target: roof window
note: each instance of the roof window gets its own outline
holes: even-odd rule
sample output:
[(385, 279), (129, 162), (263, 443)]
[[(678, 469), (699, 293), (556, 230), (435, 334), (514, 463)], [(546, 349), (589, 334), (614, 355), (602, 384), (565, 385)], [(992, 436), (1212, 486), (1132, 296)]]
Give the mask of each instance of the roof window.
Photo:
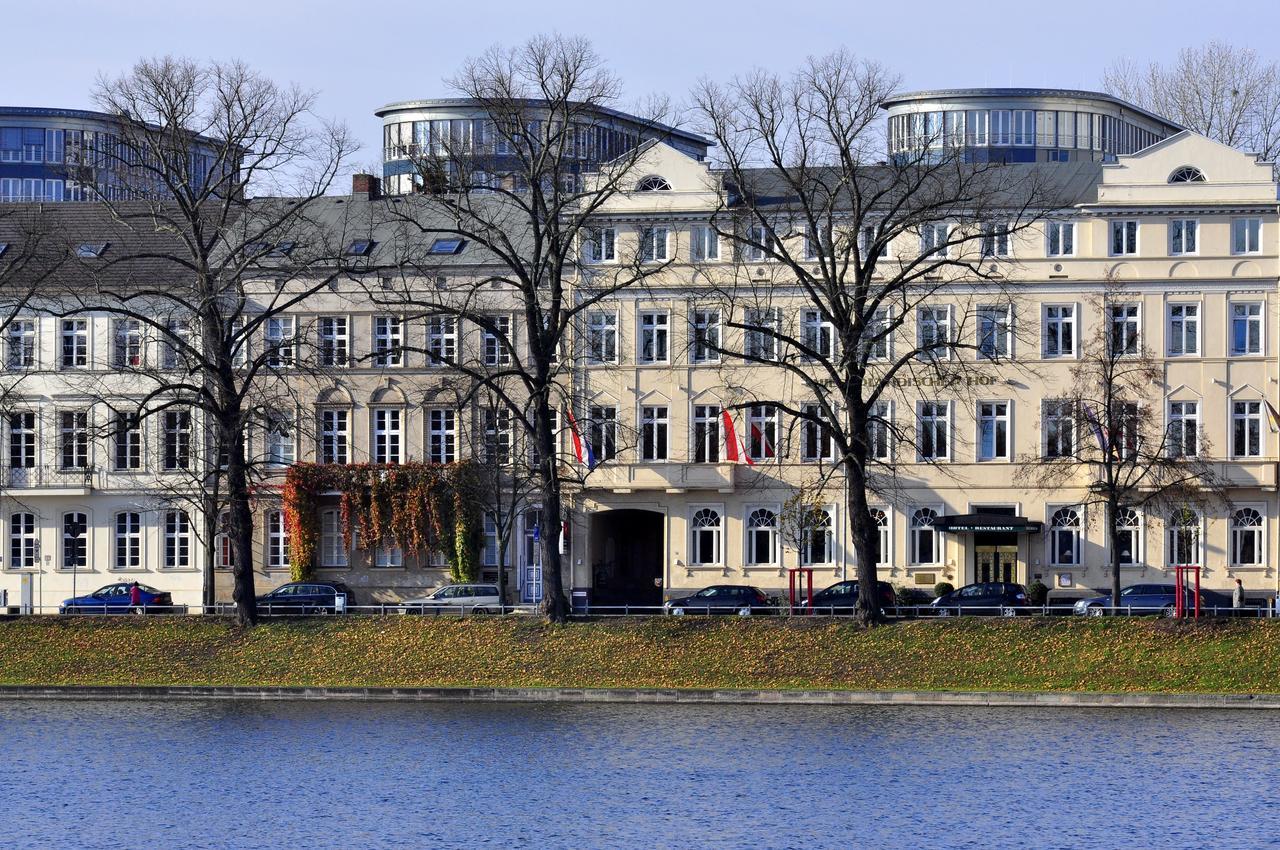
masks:
[(96, 243), (90, 243), (80, 243), (75, 250), (76, 256), (80, 258), (100, 258), (107, 248), (109, 243), (104, 242)]
[(465, 244), (465, 240), (458, 238), (437, 238), (432, 244), (428, 250), (428, 254), (439, 255), (455, 255), (461, 253)]

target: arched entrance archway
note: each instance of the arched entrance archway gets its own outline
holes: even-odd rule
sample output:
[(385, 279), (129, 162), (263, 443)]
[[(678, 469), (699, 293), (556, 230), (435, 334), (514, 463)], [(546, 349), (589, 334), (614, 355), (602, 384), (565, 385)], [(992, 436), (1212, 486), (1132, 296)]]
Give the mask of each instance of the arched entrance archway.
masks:
[(663, 574), (665, 547), (665, 515), (656, 511), (636, 509), (618, 509), (591, 514), (590, 549), (592, 564), (592, 603), (602, 605), (632, 605), (661, 606), (663, 596), (660, 584)]

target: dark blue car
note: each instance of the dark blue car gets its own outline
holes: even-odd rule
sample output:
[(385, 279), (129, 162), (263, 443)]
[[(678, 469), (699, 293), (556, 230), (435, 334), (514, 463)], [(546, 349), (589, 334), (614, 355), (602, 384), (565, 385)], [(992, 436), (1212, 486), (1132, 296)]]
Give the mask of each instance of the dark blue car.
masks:
[(171, 594), (146, 585), (139, 584), (140, 605), (135, 606), (131, 604), (132, 582), (122, 582), (105, 586), (89, 594), (64, 600), (59, 609), (60, 614), (94, 614), (167, 613), (173, 610)]
[[(1115, 613), (1124, 614), (1174, 616), (1177, 597), (1175, 584), (1135, 584), (1121, 589), (1120, 607)], [(1224, 594), (1201, 588), (1200, 595), (1201, 614), (1214, 614), (1213, 608), (1219, 609), (1218, 614), (1231, 615), (1232, 599)], [(1078, 600), (1074, 607), (1074, 614), (1097, 616), (1108, 613), (1111, 606), (1111, 595)], [(1185, 592), (1185, 600), (1189, 609), (1194, 608), (1194, 591), (1188, 588)]]

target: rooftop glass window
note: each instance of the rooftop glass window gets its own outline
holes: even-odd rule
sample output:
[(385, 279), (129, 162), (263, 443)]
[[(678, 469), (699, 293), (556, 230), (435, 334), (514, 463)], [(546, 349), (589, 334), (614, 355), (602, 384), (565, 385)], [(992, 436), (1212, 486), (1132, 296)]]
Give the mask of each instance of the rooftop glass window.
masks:
[(2, 258), (6, 253), (9, 247), (8, 243), (0, 243), (0, 258)]
[(439, 238), (433, 241), (428, 251), (429, 254), (438, 255), (448, 255), (459, 254), (462, 250), (465, 244), (465, 240), (458, 238)]
[(270, 252), (270, 256), (288, 256), (296, 246), (296, 242), (292, 241), (284, 241), (275, 245)]
[(636, 186), (636, 191), (671, 191), (671, 186), (662, 176), (652, 175), (644, 178), (639, 181)]
[(1170, 176), (1168, 182), (1173, 183), (1206, 182), (1205, 176), (1201, 170), (1192, 166), (1183, 166), (1174, 171)]
[(97, 258), (102, 256), (109, 244), (102, 241), (102, 243), (82, 243), (77, 246), (76, 251), (76, 256), (82, 258)]
[(347, 256), (369, 256), (375, 243), (371, 240), (353, 240), (347, 247), (344, 253)]

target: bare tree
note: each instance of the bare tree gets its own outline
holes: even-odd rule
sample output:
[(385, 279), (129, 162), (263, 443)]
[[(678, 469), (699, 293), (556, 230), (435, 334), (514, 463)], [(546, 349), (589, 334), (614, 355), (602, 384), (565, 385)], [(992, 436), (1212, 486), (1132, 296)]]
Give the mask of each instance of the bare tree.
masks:
[[(269, 378), (276, 353), (270, 344), (255, 351), (252, 340), (265, 336), (269, 325), (363, 261), (342, 248), (344, 225), (314, 220), (317, 205), (344, 167), (353, 146), (345, 127), (314, 118), (312, 93), (273, 82), (240, 63), (204, 63), (172, 57), (141, 61), (118, 79), (100, 78), (94, 95), (101, 109), (120, 118), (117, 144), (97, 154), (108, 161), (107, 176), (100, 186), (100, 200), (118, 223), (138, 234), (164, 234), (172, 244), (158, 251), (152, 244), (105, 253), (101, 263), (86, 264), (91, 274), (150, 261), (163, 264), (167, 279), (136, 277), (123, 286), (104, 273), (102, 287), (85, 294), (77, 308), (96, 310), (139, 325), (169, 360), (150, 385), (136, 388), (138, 415), (145, 418), (188, 409), (199, 414), (209, 444), (195, 447), (206, 493), (215, 493), (228, 506), (237, 618), (247, 625), (256, 621), (253, 563), (252, 481), (247, 436), (262, 409), (259, 395), (283, 384)], [(219, 505), (205, 503), (206, 537), (213, 538)], [(211, 584), (212, 552), (205, 564)], [(270, 196), (250, 200), (250, 190)]]
[[(1164, 404), (1162, 368), (1132, 325), (1111, 319), (1109, 309), (1123, 310), (1130, 301), (1123, 286), (1113, 280), (1093, 305), (1102, 320), (1081, 346), (1080, 357), (1071, 367), (1070, 384), (1059, 398), (1043, 401), (1041, 430), (1045, 435), (1044, 456), (1024, 459), (1039, 487), (1054, 491), (1068, 490), (1083, 493), (1079, 506), (1090, 516), (1089, 505), (1100, 509), (1109, 548), (1112, 606), (1120, 606), (1121, 567), (1136, 560), (1135, 541), (1122, 539), (1127, 530), (1135, 527), (1138, 514), (1158, 512), (1165, 517), (1199, 503), (1225, 501), (1225, 483), (1209, 461), (1211, 447), (1194, 420), (1174, 420), (1164, 429), (1162, 416), (1157, 413)], [(1075, 508), (1065, 508), (1049, 523), (1050, 546), (1078, 547), (1082, 520)], [(1063, 552), (1069, 562), (1078, 562), (1079, 551)]]
[(1263, 59), (1252, 49), (1214, 40), (1199, 46), (1183, 48), (1173, 63), (1165, 65), (1153, 62), (1143, 67), (1127, 57), (1114, 61), (1103, 73), (1103, 86), (1107, 92), (1176, 122), (1189, 129), (1241, 150), (1257, 154), (1264, 160), (1273, 160), (1280, 152), (1280, 64)]
[[(497, 398), (510, 414), (515, 429), (527, 438), (536, 464), (545, 611), (553, 621), (567, 617), (558, 539), (564, 501), (565, 471), (556, 443), (561, 410), (572, 402), (568, 379), (572, 343), (585, 336), (584, 317), (596, 304), (664, 269), (666, 262), (640, 263), (638, 251), (629, 252), (591, 226), (593, 219), (610, 198), (634, 185), (633, 168), (644, 152), (643, 138), (660, 138), (667, 128), (657, 123), (658, 107), (625, 134), (609, 131), (609, 110), (620, 100), (620, 84), (585, 39), (539, 35), (512, 49), (495, 48), (467, 62), (449, 84), (487, 116), (482, 131), (463, 136), (439, 135), (411, 151), (421, 203), (387, 205), (388, 215), (416, 230), (419, 244), (430, 246), (431, 236), (457, 238), (488, 256), (489, 270), (470, 279), (451, 277), (441, 289), (405, 286), (406, 309), (483, 331), (506, 353), (500, 365), (461, 358), (449, 364), (479, 391)], [(438, 273), (438, 258), (421, 252), (402, 261), (406, 277), (429, 279)], [(607, 162), (596, 174), (584, 175), (584, 161)], [(590, 260), (617, 251), (616, 262), (594, 266)], [(517, 319), (508, 325), (494, 316), (505, 309)]]
[[(1007, 361), (1016, 305), (1013, 291), (1004, 284), (1009, 242), (1035, 221), (1046, 200), (1035, 168), (966, 162), (961, 139), (939, 127), (935, 135), (918, 137), (916, 151), (884, 160), (879, 107), (899, 81), (881, 66), (842, 53), (811, 59), (790, 78), (757, 72), (722, 86), (704, 81), (693, 94), (698, 128), (715, 140), (723, 162), (724, 204), (713, 218), (715, 230), (736, 247), (737, 279), (722, 292), (727, 327), (741, 333), (741, 341), (702, 339), (738, 362), (778, 369), (786, 381), (741, 380), (739, 407), (767, 406), (799, 421), (820, 442), (831, 445), (831, 461), (843, 477), (860, 587), (876, 587), (875, 549), (879, 529), (869, 513), (868, 495), (889, 489), (902, 463), (948, 456), (947, 437), (927, 427), (899, 427), (888, 412), (892, 398), (906, 399), (912, 412), (919, 397), (947, 398), (964, 391), (991, 364)], [(881, 617), (874, 592), (859, 596), (857, 616), (867, 624)], [(952, 311), (924, 321), (918, 310), (934, 306)], [(798, 321), (783, 320), (798, 307), (806, 314)], [(763, 388), (773, 384), (789, 387), (785, 395)]]

